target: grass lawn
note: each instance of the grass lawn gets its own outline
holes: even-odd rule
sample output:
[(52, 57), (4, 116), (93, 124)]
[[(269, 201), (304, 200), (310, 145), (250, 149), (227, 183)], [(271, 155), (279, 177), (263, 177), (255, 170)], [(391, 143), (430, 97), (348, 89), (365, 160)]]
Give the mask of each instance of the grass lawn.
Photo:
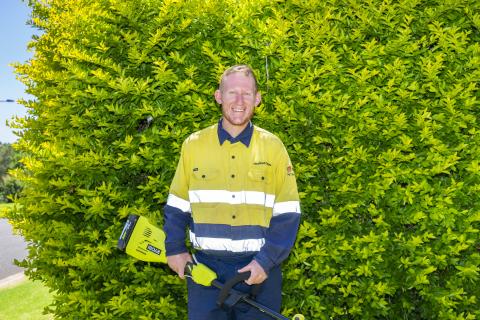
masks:
[[(51, 295), (46, 287), (42, 283), (29, 280), (25, 280), (15, 285), (2, 288), (0, 288), (0, 320), (48, 320), (54, 318), (50, 315), (44, 315), (42, 314), (44, 307), (50, 303), (51, 299)], [(4, 217), (6, 210), (13, 207), (13, 203), (0, 203), (0, 218)]]
[(13, 287), (4, 288), (0, 289), (0, 319), (19, 320), (42, 320), (53, 319), (52, 315), (42, 315), (43, 308), (49, 304), (51, 300), (51, 296), (47, 288), (43, 286), (40, 282), (35, 282), (30, 280), (26, 280)]

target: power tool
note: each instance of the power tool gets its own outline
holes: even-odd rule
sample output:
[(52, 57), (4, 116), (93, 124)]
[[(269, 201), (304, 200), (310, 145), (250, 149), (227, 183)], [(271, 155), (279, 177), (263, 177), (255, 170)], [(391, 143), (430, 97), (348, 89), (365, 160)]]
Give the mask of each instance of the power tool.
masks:
[[(117, 247), (131, 256), (141, 261), (159, 263), (167, 263), (165, 252), (165, 234), (162, 229), (149, 222), (148, 218), (130, 213), (118, 240)], [(250, 272), (241, 273), (224, 283), (218, 282), (216, 273), (203, 264), (195, 262), (193, 263), (188, 263), (185, 268), (185, 276), (189, 277), (198, 284), (205, 286), (214, 286), (220, 290), (219, 297), (216, 302), (220, 306), (232, 307), (237, 303), (242, 301), (275, 319), (280, 320), (305, 320), (304, 316), (300, 314), (296, 314), (292, 319), (290, 319), (269, 308), (258, 303), (248, 294), (239, 291), (232, 288), (238, 283), (244, 281), (250, 277)]]

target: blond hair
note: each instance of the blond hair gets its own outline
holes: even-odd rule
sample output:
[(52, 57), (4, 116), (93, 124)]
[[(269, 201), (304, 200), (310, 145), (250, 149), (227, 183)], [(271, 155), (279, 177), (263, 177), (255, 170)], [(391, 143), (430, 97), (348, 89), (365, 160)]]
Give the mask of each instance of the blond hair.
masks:
[(247, 65), (234, 65), (224, 71), (221, 77), (219, 85), (220, 92), (223, 88), (225, 78), (230, 75), (236, 73), (241, 73), (247, 77), (251, 77), (254, 81), (254, 88), (256, 93), (258, 89), (258, 85), (256, 77), (252, 69), (252, 68)]

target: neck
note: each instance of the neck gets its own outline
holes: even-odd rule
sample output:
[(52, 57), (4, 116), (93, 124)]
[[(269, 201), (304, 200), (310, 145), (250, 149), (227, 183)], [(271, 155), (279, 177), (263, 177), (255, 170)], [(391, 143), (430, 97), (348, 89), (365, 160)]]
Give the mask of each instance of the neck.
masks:
[(228, 123), (222, 119), (222, 126), (225, 131), (229, 133), (232, 138), (236, 138), (249, 124), (250, 123), (247, 123), (241, 126), (232, 125)]

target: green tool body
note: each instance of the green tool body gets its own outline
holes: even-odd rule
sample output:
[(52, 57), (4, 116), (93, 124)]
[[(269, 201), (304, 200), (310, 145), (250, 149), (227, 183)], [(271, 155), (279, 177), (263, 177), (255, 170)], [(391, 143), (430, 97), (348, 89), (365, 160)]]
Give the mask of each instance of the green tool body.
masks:
[(151, 224), (146, 217), (135, 215), (129, 215), (118, 241), (117, 247), (129, 255), (142, 261), (151, 262), (167, 263), (165, 252), (165, 234), (163, 230)]

